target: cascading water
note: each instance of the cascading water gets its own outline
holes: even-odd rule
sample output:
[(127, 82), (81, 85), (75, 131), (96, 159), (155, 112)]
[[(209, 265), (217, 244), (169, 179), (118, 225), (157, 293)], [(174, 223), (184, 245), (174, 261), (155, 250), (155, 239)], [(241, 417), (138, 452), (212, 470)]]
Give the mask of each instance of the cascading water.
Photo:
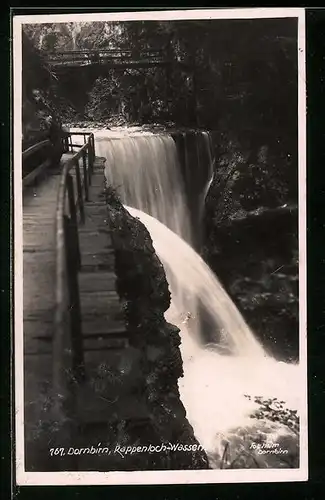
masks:
[[(184, 304), (184, 295), (180, 296), (172, 291), (172, 303), (166, 314), (166, 319), (180, 328), (182, 341), (181, 347), (184, 369), (184, 377), (179, 382), (180, 395), (197, 437), (207, 452), (213, 455), (222, 453), (222, 442), (231, 429), (252, 427), (250, 416), (257, 406), (243, 395), (262, 395), (286, 401), (290, 408), (299, 408), (299, 396), (293, 390), (297, 383), (297, 375), (296, 366), (278, 362), (266, 355), (233, 303), (213, 273), (201, 258), (187, 243), (161, 223), (147, 214), (131, 207), (126, 207), (133, 216), (139, 218), (149, 231), (157, 254), (164, 265), (169, 283), (177, 276), (178, 285), (186, 297)], [(193, 335), (197, 330), (191, 319), (183, 320), (180, 313), (184, 307), (191, 307), (194, 302), (187, 299), (194, 296), (201, 299), (213, 318), (216, 330), (221, 329), (224, 333), (221, 339), (216, 337), (216, 343), (209, 348), (200, 346)], [(287, 430), (280, 427), (274, 429), (268, 429), (269, 439), (278, 440), (282, 433), (287, 436)]]
[[(109, 185), (115, 187), (122, 201), (127, 204), (151, 215), (166, 225), (174, 232), (187, 241), (191, 241), (191, 234), (189, 217), (185, 199), (184, 187), (178, 163), (175, 141), (169, 135), (141, 135), (118, 138), (102, 137), (96, 134), (96, 153), (107, 158), (105, 171), (105, 175)], [(168, 192), (168, 200), (165, 199)]]
[[(299, 386), (299, 375), (298, 366), (279, 362), (268, 357), (214, 274), (191, 246), (192, 237), (184, 183), (181, 175), (175, 142), (170, 135), (156, 135), (141, 132), (95, 131), (96, 154), (107, 158), (105, 173), (108, 183), (115, 189), (131, 214), (141, 220), (150, 232), (155, 249), (165, 268), (172, 296), (171, 306), (166, 314), (166, 319), (180, 327), (182, 340), (181, 349), (184, 366), (184, 377), (179, 383), (181, 397), (197, 437), (208, 452), (222, 454), (222, 440), (233, 429), (252, 427), (251, 413), (258, 406), (244, 395), (248, 394), (286, 401), (290, 408), (300, 410), (300, 399), (294, 389)], [(210, 163), (204, 185), (198, 194), (199, 206), (203, 201), (212, 177), (212, 159), (209, 146), (209, 136), (203, 133), (203, 140)], [(212, 341), (209, 346), (205, 345), (200, 316), (201, 311), (209, 317), (213, 333)], [(288, 434), (288, 428), (269, 429), (269, 435)]]
[(187, 312), (191, 314), (186, 323), (191, 324), (190, 331), (197, 331), (196, 324), (196, 318), (191, 317), (195, 311), (187, 309), (199, 301), (203, 303), (205, 309), (213, 320), (215, 327), (215, 345), (219, 351), (236, 355), (260, 357), (264, 355), (263, 350), (255, 338), (239, 312), (211, 270), (198, 254), (185, 241), (164, 225), (150, 216), (132, 207), (126, 207), (133, 216), (139, 218), (149, 230), (156, 251), (165, 268), (168, 282), (173, 283), (177, 279), (178, 289), (182, 291), (181, 296), (172, 289), (172, 303), (167, 315), (168, 321), (179, 324), (183, 314)]

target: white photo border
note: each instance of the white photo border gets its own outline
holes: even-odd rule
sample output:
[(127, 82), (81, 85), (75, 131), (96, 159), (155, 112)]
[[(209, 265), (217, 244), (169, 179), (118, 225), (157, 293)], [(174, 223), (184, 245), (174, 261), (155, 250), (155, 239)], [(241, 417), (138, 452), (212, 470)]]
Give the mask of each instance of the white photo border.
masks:
[[(14, 375), (15, 397), (16, 482), (19, 486), (36, 485), (122, 485), (195, 484), (308, 481), (307, 366), (307, 315), (306, 260), (306, 85), (305, 8), (267, 8), (221, 9), (217, 8), (200, 10), (180, 10), (96, 13), (81, 14), (77, 12), (66, 14), (18, 15), (13, 17), (13, 76), (14, 169), (13, 175), (14, 187), (14, 299), (15, 307), (14, 330), (15, 371)], [(23, 332), (23, 264), (22, 217), (22, 175), (21, 148), (22, 126), (22, 28), (23, 24), (47, 23), (111, 21), (216, 19), (214, 20), (257, 19), (274, 19), (277, 18), (297, 18), (298, 24), (298, 157), (299, 183), (299, 310), (300, 376), (297, 382), (301, 388), (301, 393), (305, 403), (305, 408), (300, 420), (300, 469), (265, 469), (168, 471), (96, 472), (26, 472), (24, 468), (24, 413)]]

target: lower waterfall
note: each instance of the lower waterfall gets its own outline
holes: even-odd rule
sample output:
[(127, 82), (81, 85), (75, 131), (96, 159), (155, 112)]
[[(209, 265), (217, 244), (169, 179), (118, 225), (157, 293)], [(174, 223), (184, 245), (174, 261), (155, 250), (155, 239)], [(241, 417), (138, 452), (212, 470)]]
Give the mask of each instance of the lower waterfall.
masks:
[[(194, 429), (197, 438), (208, 453), (222, 455), (222, 443), (232, 429), (248, 429), (253, 425), (250, 415), (256, 407), (253, 401), (246, 398), (244, 394), (261, 395), (265, 398), (275, 398), (285, 401), (289, 407), (295, 409), (299, 407), (299, 396), (294, 389), (297, 385), (297, 366), (277, 361), (266, 355), (233, 303), (213, 273), (197, 253), (182, 239), (157, 220), (141, 211), (127, 206), (127, 210), (135, 217), (139, 218), (149, 231), (157, 254), (165, 268), (167, 279), (171, 286), (172, 300), (170, 308), (165, 315), (167, 320), (180, 328), (182, 341), (181, 348), (184, 371), (184, 377), (178, 381), (182, 401), (187, 411), (187, 416)], [(198, 298), (202, 301), (213, 319), (216, 334), (215, 342), (208, 346), (203, 346), (200, 342), (199, 328), (190, 308), (197, 305)], [(282, 433), (286, 436), (287, 432), (283, 426), (279, 426), (275, 429), (267, 428), (269, 439), (277, 440)]]

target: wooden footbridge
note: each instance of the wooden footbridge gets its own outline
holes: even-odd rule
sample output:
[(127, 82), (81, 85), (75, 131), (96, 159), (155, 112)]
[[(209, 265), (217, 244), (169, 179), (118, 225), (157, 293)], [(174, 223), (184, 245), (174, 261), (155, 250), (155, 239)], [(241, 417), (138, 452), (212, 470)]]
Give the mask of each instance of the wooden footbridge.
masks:
[(165, 66), (172, 63), (172, 59), (165, 50), (158, 49), (144, 50), (139, 51), (133, 50), (94, 49), (90, 50), (81, 50), (59, 51), (48, 53), (47, 57), (47, 61), (49, 65), (55, 68), (66, 67), (79, 67), (93, 65), (104, 65), (112, 69), (129, 68), (147, 68), (155, 66)]
[[(118, 296), (115, 290), (114, 255), (107, 220), (107, 209), (104, 197), (104, 158), (95, 157), (94, 136), (85, 132), (83, 146), (74, 154), (72, 141), (76, 134), (70, 134), (60, 165), (50, 167), (47, 161), (23, 179), (23, 272), (25, 439), (25, 470), (87, 470), (91, 465), (91, 457), (83, 464), (84, 457), (63, 456), (61, 451), (58, 456), (53, 456), (53, 449), (62, 449), (68, 446), (89, 445), (95, 440), (107, 441), (107, 425), (112, 429), (118, 424), (115, 417), (141, 418), (141, 409), (129, 395), (123, 399), (123, 393), (116, 398), (111, 392), (112, 384), (108, 387), (102, 383), (110, 377), (121, 360), (121, 353), (129, 346)], [(96, 469), (101, 461), (97, 456), (93, 465)]]

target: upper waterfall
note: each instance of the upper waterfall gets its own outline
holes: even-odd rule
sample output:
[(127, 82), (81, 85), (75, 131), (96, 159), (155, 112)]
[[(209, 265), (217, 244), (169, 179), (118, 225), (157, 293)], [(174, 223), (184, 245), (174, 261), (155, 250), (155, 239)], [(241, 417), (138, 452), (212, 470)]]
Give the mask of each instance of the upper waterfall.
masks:
[(98, 155), (106, 157), (105, 175), (109, 185), (115, 188), (123, 203), (127, 204), (153, 216), (187, 241), (191, 241), (191, 230), (184, 185), (180, 170), (177, 154), (176, 145), (172, 137), (167, 135), (140, 135), (133, 137), (112, 138), (96, 136), (96, 150)]

